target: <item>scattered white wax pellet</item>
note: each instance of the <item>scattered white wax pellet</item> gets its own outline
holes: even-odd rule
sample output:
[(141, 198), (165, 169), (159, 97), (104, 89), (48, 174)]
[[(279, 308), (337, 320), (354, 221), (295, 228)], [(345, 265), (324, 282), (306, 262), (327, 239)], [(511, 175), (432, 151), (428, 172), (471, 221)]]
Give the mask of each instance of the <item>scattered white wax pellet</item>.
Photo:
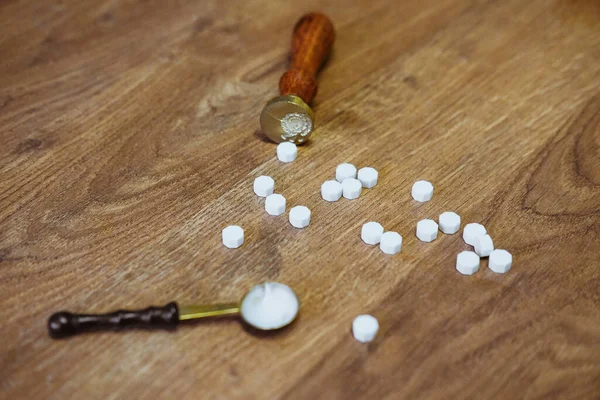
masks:
[(358, 170), (357, 178), (361, 183), (364, 188), (370, 188), (374, 187), (377, 183), (378, 179), (378, 171), (373, 168), (369, 167), (365, 167)]
[(417, 223), (416, 235), (418, 239), (424, 242), (430, 242), (436, 239), (438, 230), (438, 225), (435, 221), (428, 219), (424, 219)]
[(330, 202), (334, 202), (340, 199), (343, 191), (341, 183), (335, 180), (330, 180), (323, 183), (321, 187), (321, 194), (323, 199)]
[(236, 225), (232, 225), (227, 227), (222, 230), (222, 241), (224, 245), (228, 248), (234, 249), (240, 247), (244, 242), (244, 231), (241, 227)]
[(402, 236), (396, 232), (389, 231), (384, 233), (381, 237), (380, 246), (381, 251), (387, 254), (393, 255), (401, 251), (402, 243)]
[(286, 201), (285, 197), (279, 194), (272, 194), (267, 196), (265, 202), (265, 209), (268, 214), (275, 216), (282, 215), (285, 211), (286, 205)]
[(311, 215), (311, 211), (307, 207), (303, 206), (296, 206), (291, 208), (289, 214), (289, 220), (290, 224), (296, 228), (304, 228), (308, 226), (310, 222)]
[(508, 251), (501, 249), (497, 249), (492, 251), (489, 257), (489, 267), (493, 272), (498, 273), (504, 273), (508, 272), (511, 268), (512, 264), (512, 255)]
[(454, 234), (459, 231), (461, 220), (459, 215), (453, 212), (443, 212), (439, 217), (439, 226), (441, 231), (446, 234)]
[(362, 226), (361, 233), (361, 238), (366, 244), (373, 245), (380, 243), (381, 238), (384, 232), (384, 229), (382, 225), (376, 222), (367, 222)]
[(490, 235), (486, 234), (487, 235), (478, 236), (475, 241), (474, 251), (481, 257), (485, 257), (489, 256), (494, 249), (494, 245), (492, 239)]
[(354, 319), (352, 326), (353, 335), (356, 340), (363, 343), (371, 342), (375, 337), (379, 328), (378, 320), (370, 315), (360, 315)]
[(298, 152), (296, 144), (289, 142), (281, 142), (277, 147), (277, 155), (278, 159), (282, 162), (287, 163), (294, 161), (297, 157), (297, 152)]
[(347, 178), (342, 181), (343, 197), (347, 199), (356, 199), (360, 196), (362, 189), (362, 185), (358, 179), (352, 178)]
[(461, 274), (466, 275), (470, 275), (474, 274), (478, 270), (480, 262), (479, 256), (475, 253), (471, 251), (464, 251), (457, 254), (456, 268)]
[(271, 177), (267, 176), (258, 176), (254, 181), (253, 187), (255, 194), (262, 197), (266, 197), (274, 192), (274, 181)]
[(476, 223), (469, 223), (464, 227), (463, 232), (463, 239), (468, 245), (475, 246), (476, 241), (477, 237), (485, 235), (487, 232), (484, 226), (480, 224)]
[(433, 185), (429, 182), (424, 180), (420, 180), (415, 182), (412, 187), (411, 194), (414, 200), (421, 202), (426, 202), (432, 199), (434, 190)]
[(299, 309), (299, 301), (292, 289), (286, 285), (274, 282), (269, 282), (255, 286), (250, 290), (243, 300), (241, 306), (241, 314), (243, 319), (249, 324), (259, 329), (267, 330), (280, 328), (288, 324), (293, 321), (297, 314)]
[(338, 165), (336, 169), (336, 180), (339, 182), (343, 182), (345, 179), (350, 178), (356, 178), (357, 171), (355, 166), (349, 163), (343, 163), (339, 165)]

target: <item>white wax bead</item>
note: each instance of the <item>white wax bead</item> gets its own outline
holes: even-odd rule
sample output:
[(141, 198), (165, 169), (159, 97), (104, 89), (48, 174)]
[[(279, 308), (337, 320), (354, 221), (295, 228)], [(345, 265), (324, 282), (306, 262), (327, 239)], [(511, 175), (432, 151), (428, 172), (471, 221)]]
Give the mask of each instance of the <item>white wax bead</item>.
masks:
[(414, 200), (421, 202), (426, 202), (432, 199), (434, 190), (433, 186), (429, 181), (421, 180), (414, 183), (412, 187), (411, 194)]
[(357, 177), (360, 182), (364, 188), (370, 188), (374, 187), (377, 183), (378, 179), (378, 171), (373, 168), (369, 167), (364, 167), (359, 170)]
[(285, 211), (286, 205), (286, 201), (285, 197), (279, 194), (272, 194), (267, 197), (265, 203), (265, 209), (268, 214), (275, 216), (282, 215)]
[(378, 331), (379, 327), (378, 321), (373, 317), (369, 315), (360, 315), (354, 319), (352, 326), (353, 335), (357, 341), (364, 343), (371, 342), (375, 337)]
[(361, 193), (362, 189), (362, 185), (358, 179), (352, 178), (347, 178), (343, 180), (342, 185), (343, 193), (343, 197), (347, 199), (355, 199), (359, 197)]
[(438, 231), (438, 226), (436, 222), (432, 220), (428, 219), (424, 219), (417, 223), (416, 235), (418, 239), (424, 242), (430, 242), (436, 239)]
[(384, 229), (382, 225), (376, 222), (367, 222), (362, 226), (361, 233), (361, 239), (367, 244), (371, 245), (375, 245), (379, 243), (384, 232)]
[(466, 275), (470, 275), (474, 274), (478, 270), (480, 262), (479, 256), (475, 253), (471, 251), (464, 251), (457, 254), (456, 268), (461, 274)]
[(493, 272), (498, 273), (504, 273), (508, 272), (511, 268), (512, 264), (512, 255), (508, 251), (501, 249), (497, 249), (492, 251), (489, 257), (489, 267)]
[(274, 192), (274, 181), (271, 177), (267, 176), (258, 176), (254, 181), (253, 187), (255, 194), (262, 197), (266, 197)]
[(291, 288), (284, 284), (273, 282), (268, 282), (253, 287), (244, 298), (240, 307), (241, 315), (246, 322), (256, 328), (265, 330), (278, 329), (292, 322), (296, 316), (299, 310), (299, 302), (297, 297)]
[(494, 245), (492, 239), (490, 235), (486, 234), (487, 235), (478, 236), (475, 241), (474, 251), (481, 257), (485, 257), (489, 256), (494, 249)]
[(291, 208), (289, 214), (289, 220), (290, 224), (296, 228), (304, 228), (308, 226), (310, 222), (311, 215), (311, 211), (307, 207), (303, 206), (296, 206)]
[(441, 231), (446, 234), (454, 234), (459, 231), (461, 220), (459, 215), (453, 212), (443, 212), (439, 217), (439, 226)]
[(480, 224), (476, 223), (469, 223), (464, 227), (463, 232), (463, 239), (468, 245), (474, 246), (476, 242), (476, 238), (480, 236), (485, 235), (487, 232), (484, 226)]
[(282, 162), (287, 163), (294, 161), (297, 157), (297, 152), (298, 152), (296, 144), (289, 142), (281, 142), (277, 147), (277, 155), (278, 159)]
[(335, 180), (330, 180), (323, 183), (321, 187), (321, 194), (323, 199), (330, 202), (334, 202), (340, 199), (343, 191), (341, 183)]
[(381, 237), (380, 244), (380, 248), (383, 253), (392, 255), (400, 252), (402, 245), (402, 236), (396, 232), (389, 231), (384, 233)]
[(336, 180), (339, 182), (343, 182), (345, 179), (350, 178), (356, 178), (357, 171), (355, 166), (349, 163), (343, 163), (339, 165), (338, 165), (336, 169)]
[(244, 242), (244, 230), (240, 226), (235, 225), (226, 227), (222, 231), (222, 241), (225, 246), (229, 248), (234, 249), (240, 247)]

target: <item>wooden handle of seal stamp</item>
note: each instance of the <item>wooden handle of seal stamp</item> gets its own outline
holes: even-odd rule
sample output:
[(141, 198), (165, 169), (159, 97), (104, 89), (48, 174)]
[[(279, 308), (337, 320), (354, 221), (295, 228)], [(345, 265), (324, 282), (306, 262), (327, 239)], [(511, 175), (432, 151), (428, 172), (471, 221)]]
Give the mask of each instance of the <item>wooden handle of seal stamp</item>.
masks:
[(292, 38), (292, 61), (290, 69), (282, 75), (279, 85), (281, 95), (293, 94), (299, 97), (307, 104), (311, 102), (317, 91), (316, 75), (330, 53), (335, 37), (335, 31), (332, 23), (328, 17), (319, 13), (309, 13), (301, 18), (295, 25)]

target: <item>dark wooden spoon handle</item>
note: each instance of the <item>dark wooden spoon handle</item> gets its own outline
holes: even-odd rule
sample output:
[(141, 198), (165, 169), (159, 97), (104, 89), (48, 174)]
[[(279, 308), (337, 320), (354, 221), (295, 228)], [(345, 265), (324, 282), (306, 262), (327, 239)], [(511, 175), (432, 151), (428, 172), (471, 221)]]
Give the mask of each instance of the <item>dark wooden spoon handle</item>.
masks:
[(311, 102), (317, 91), (316, 75), (329, 54), (335, 39), (335, 31), (331, 20), (325, 15), (318, 13), (309, 13), (301, 18), (295, 26), (292, 38), (292, 60), (291, 67), (280, 79), (279, 86), (281, 95), (293, 94), (299, 97), (307, 104)]
[(176, 302), (172, 302), (162, 307), (156, 307), (152, 306), (142, 310), (131, 311), (127, 310), (120, 310), (105, 314), (75, 314), (63, 311), (53, 314), (48, 321), (48, 327), (49, 335), (54, 338), (63, 338), (75, 335), (84, 332), (104, 330), (119, 330), (129, 328), (154, 328), (171, 329), (177, 326), (179, 322), (179, 314), (178, 307)]

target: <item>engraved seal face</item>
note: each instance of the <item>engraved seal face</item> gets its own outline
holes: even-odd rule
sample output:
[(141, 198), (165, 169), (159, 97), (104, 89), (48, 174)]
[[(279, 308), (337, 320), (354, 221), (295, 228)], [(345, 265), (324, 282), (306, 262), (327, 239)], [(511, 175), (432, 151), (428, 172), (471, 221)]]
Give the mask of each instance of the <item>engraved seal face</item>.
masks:
[(307, 143), (314, 127), (314, 116), (312, 111), (308, 105), (300, 98), (294, 95), (283, 95), (270, 100), (265, 106), (261, 114), (260, 121), (262, 132), (271, 140), (276, 143), (288, 141), (297, 144)]
[(284, 141), (292, 141), (302, 143), (305, 141), (312, 131), (312, 122), (308, 115), (301, 113), (288, 113), (281, 121), (281, 125), (283, 132), (281, 136)]

